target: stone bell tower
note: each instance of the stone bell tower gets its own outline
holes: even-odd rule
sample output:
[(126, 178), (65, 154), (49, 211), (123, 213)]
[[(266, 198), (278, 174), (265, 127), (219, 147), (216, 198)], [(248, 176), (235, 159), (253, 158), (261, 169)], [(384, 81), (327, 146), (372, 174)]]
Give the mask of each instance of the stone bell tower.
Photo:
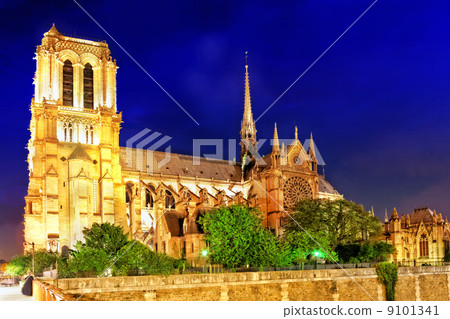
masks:
[(24, 239), (26, 243), (35, 243), (36, 247), (59, 251), (63, 246), (72, 247), (78, 240), (82, 240), (82, 230), (96, 222), (109, 222), (126, 225), (125, 201), (125, 190), (121, 180), (121, 169), (119, 161), (119, 135), (121, 120), (121, 113), (117, 113), (116, 100), (116, 63), (111, 57), (107, 43), (64, 36), (54, 26), (44, 34), (41, 45), (37, 46), (36, 55), (36, 71), (34, 79), (35, 92), (31, 104), (30, 138), (28, 144), (29, 185), (24, 216)]

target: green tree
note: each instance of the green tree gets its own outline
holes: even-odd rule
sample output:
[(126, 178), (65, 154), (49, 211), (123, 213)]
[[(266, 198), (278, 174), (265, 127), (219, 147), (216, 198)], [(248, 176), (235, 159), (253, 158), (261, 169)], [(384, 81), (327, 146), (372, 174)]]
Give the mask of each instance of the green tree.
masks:
[(387, 261), (388, 257), (389, 254), (393, 254), (396, 250), (395, 246), (389, 243), (383, 241), (379, 241), (375, 243), (374, 244), (374, 252), (375, 250), (374, 258), (373, 262), (374, 261), (382, 262)]
[[(45, 270), (51, 267), (51, 265), (54, 269), (56, 266), (56, 262), (60, 257), (59, 253), (50, 252), (46, 250), (42, 249), (41, 250), (37, 250), (34, 257), (35, 261), (35, 273), (37, 274), (41, 274)], [(31, 259), (32, 257), (31, 252), (28, 252), (27, 255)]]
[[(381, 225), (378, 219), (364, 210), (362, 206), (350, 201), (344, 200), (306, 199), (298, 203), (292, 216), (294, 219), (288, 218), (285, 230), (285, 238), (290, 242), (296, 243), (296, 246), (307, 251), (317, 249), (318, 243), (329, 253), (334, 252), (336, 248), (339, 244), (343, 245), (358, 242), (378, 236), (381, 231)], [(315, 240), (311, 240), (310, 236), (300, 235), (296, 235), (296, 233), (307, 231)], [(292, 238), (300, 238), (293, 242)]]
[(209, 245), (210, 254), (209, 255), (211, 262), (221, 264), (227, 267), (233, 268), (244, 265), (259, 266), (275, 266), (283, 264), (283, 253), (281, 245), (277, 238), (267, 230), (262, 227), (262, 218), (261, 214), (258, 210), (245, 206), (237, 205), (233, 205), (228, 207), (221, 207), (210, 211), (203, 216), (199, 221), (203, 228), (205, 233), (205, 238)]
[(337, 260), (338, 258), (335, 252), (330, 248), (330, 239), (327, 233), (320, 231), (315, 231), (311, 230), (307, 233), (300, 228), (297, 224), (297, 228), (292, 227), (290, 230), (285, 232), (284, 241), (289, 246), (290, 252), (290, 259), (294, 262), (298, 264), (306, 262), (314, 257), (316, 253), (320, 255), (320, 258), (331, 261)]
[(10, 276), (22, 276), (26, 274), (29, 269), (30, 271), (32, 262), (30, 256), (26, 255), (24, 256), (17, 256), (12, 258), (8, 264), (6, 268), (6, 274)]
[(352, 243), (354, 244), (349, 244), (343, 245), (341, 244), (337, 245), (336, 250), (335, 250), (339, 257), (340, 262), (343, 263), (347, 263), (352, 259), (357, 257), (361, 249), (361, 245), (358, 243)]
[(78, 277), (90, 277), (102, 275), (103, 273), (108, 267), (112, 261), (110, 255), (108, 255), (106, 251), (97, 248), (93, 248), (78, 242), (75, 246), (75, 250), (72, 251), (72, 258), (69, 259), (68, 264), (68, 268), (69, 272), (74, 274)]
[[(8, 275), (15, 276), (21, 276), (27, 274), (28, 271), (32, 272), (32, 261), (33, 257), (31, 252), (27, 252), (25, 255), (21, 256), (14, 257), (10, 262), (7, 267), (6, 271)], [(34, 268), (35, 274), (42, 274), (44, 270), (48, 269), (52, 266), (56, 267), (56, 262), (59, 258), (59, 254), (55, 253), (49, 252), (43, 249), (35, 251), (34, 260)]]
[(450, 250), (446, 250), (445, 252), (444, 259), (443, 261), (446, 262), (450, 262)]
[(124, 229), (120, 226), (114, 225), (108, 222), (102, 224), (94, 223), (91, 228), (84, 228), (83, 233), (85, 242), (84, 245), (92, 249), (104, 251), (109, 257), (115, 256), (118, 251), (123, 247), (129, 243), (128, 234), (124, 234)]
[(114, 274), (121, 275), (139, 275), (162, 274), (172, 274), (177, 264), (177, 260), (176, 259), (161, 253), (155, 252), (145, 245), (136, 241), (131, 241), (117, 253), (118, 259), (114, 266)]

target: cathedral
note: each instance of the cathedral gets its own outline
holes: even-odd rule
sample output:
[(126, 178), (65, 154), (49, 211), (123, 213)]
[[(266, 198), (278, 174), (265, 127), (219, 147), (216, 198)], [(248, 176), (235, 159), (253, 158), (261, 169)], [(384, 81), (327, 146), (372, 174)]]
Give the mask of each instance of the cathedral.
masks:
[(386, 237), (386, 241), (394, 245), (396, 250), (390, 259), (399, 265), (408, 266), (435, 265), (441, 265), (446, 252), (450, 250), (450, 225), (446, 216), (444, 219), (441, 213), (438, 214), (427, 207), (417, 208), (410, 214), (400, 216), (395, 208), (393, 209), (390, 219), (385, 211), (385, 220), (384, 229)]
[(107, 43), (72, 37), (61, 34), (54, 25), (45, 34), (36, 51), (36, 71), (34, 79), (35, 92), (31, 104), (30, 138), (28, 144), (29, 183), (24, 216), (24, 241), (35, 244), (37, 249), (45, 249), (62, 252), (83, 239), (83, 229), (95, 223), (109, 222), (123, 227), (132, 239), (139, 240), (154, 250), (179, 258), (185, 258), (193, 264), (201, 263), (201, 251), (207, 247), (198, 220), (207, 210), (223, 205), (242, 204), (262, 210), (264, 227), (276, 234), (280, 234), (286, 214), (298, 200), (305, 198), (318, 198), (337, 199), (343, 198), (318, 170), (315, 145), (311, 135), (306, 149), (300, 141), (297, 128), (293, 129), (293, 139), (281, 145), (275, 123), (271, 153), (260, 158), (256, 153), (257, 132), (251, 106), (249, 72), (246, 64), (244, 83), (244, 108), (240, 134), (241, 161), (214, 160), (187, 155), (171, 153), (168, 161), (166, 152), (152, 151), (120, 146), (119, 140), (122, 118), (116, 103), (116, 62), (111, 56)]

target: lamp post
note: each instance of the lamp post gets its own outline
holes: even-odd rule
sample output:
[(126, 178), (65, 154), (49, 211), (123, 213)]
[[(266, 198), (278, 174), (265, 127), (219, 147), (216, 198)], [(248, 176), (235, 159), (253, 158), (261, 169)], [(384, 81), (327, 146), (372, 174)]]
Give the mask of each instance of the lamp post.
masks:
[(318, 259), (320, 254), (319, 251), (315, 251), (314, 253), (315, 259), (315, 269), (317, 269)]
[(25, 242), (25, 245), (31, 245), (32, 247), (32, 274), (34, 278), (35, 275), (35, 244), (34, 242), (30, 243), (29, 242)]

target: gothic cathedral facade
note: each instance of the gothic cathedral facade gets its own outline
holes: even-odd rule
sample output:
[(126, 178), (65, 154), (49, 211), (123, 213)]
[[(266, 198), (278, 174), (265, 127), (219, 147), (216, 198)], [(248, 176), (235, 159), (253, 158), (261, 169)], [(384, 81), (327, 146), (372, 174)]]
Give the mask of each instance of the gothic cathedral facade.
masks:
[(35, 92), (31, 104), (30, 138), (28, 145), (29, 184), (24, 215), (24, 241), (35, 244), (37, 248), (61, 251), (83, 240), (82, 230), (96, 223), (109, 222), (123, 227), (130, 237), (149, 245), (152, 249), (177, 257), (183, 257), (195, 264), (200, 261), (200, 252), (206, 246), (198, 221), (200, 216), (210, 209), (221, 205), (242, 204), (260, 208), (264, 215), (263, 225), (275, 233), (282, 231), (284, 216), (300, 198), (319, 198), (338, 199), (342, 197), (317, 169), (316, 150), (311, 136), (306, 150), (300, 141), (296, 127), (294, 137), (288, 144), (280, 143), (275, 123), (271, 154), (261, 157), (256, 156), (257, 133), (251, 107), (248, 65), (245, 66), (244, 113), (241, 125), (241, 162), (216, 160), (171, 153), (168, 160), (166, 153), (119, 146), (119, 135), (122, 120), (116, 104), (116, 76), (117, 66), (106, 43), (70, 37), (62, 34), (53, 26), (44, 36), (36, 52)]

